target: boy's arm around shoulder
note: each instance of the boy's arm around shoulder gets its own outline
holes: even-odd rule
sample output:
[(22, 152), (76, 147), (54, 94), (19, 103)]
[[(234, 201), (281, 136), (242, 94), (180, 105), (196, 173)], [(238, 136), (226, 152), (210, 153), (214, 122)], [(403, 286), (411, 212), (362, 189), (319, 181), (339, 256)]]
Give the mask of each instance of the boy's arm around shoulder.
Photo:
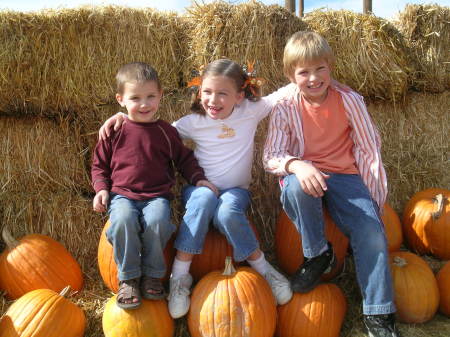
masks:
[(287, 175), (286, 166), (293, 160), (298, 158), (290, 153), (290, 149), (292, 133), (291, 132), (292, 125), (290, 125), (289, 114), (293, 112), (291, 110), (295, 108), (291, 101), (284, 100), (286, 101), (281, 101), (275, 105), (270, 117), (267, 135), (264, 148), (263, 159), (263, 164), (266, 171), (276, 175)]

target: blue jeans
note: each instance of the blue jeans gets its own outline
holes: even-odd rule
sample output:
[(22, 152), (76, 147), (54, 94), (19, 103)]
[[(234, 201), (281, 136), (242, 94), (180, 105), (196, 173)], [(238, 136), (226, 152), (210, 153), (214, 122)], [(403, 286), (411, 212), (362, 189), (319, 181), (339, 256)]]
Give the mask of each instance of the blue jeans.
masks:
[(124, 196), (112, 193), (110, 195), (110, 204), (108, 209), (111, 225), (106, 232), (106, 236), (113, 247), (114, 254), (114, 258), (118, 268), (118, 276), (119, 280), (127, 280), (137, 278), (143, 275), (161, 279), (165, 274), (166, 270), (164, 255), (164, 249), (173, 232), (176, 230), (176, 226), (170, 222), (170, 207), (169, 200), (160, 197), (141, 201), (131, 200)]
[(192, 254), (201, 254), (205, 237), (208, 231), (210, 221), (224, 235), (233, 248), (233, 253), (235, 261), (243, 261), (259, 247), (259, 244), (245, 214), (250, 202), (250, 191), (240, 188), (232, 188), (224, 190), (220, 190), (218, 198), (208, 187), (197, 187), (188, 185), (183, 188), (182, 194), (186, 211), (181, 223), (174, 246), (178, 250)]
[(363, 313), (367, 315), (384, 314), (395, 312), (392, 281), (390, 272), (386, 238), (378, 207), (371, 197), (370, 193), (359, 175), (327, 173), (331, 177), (326, 180), (327, 190), (322, 198), (313, 197), (305, 193), (299, 183), (297, 177), (293, 174), (284, 178), (281, 199), (284, 209), (297, 228), (302, 237), (303, 252), (305, 257), (316, 257), (327, 242), (324, 232), (324, 225), (322, 203), (326, 206), (333, 220), (341, 231), (348, 237), (353, 251), (357, 279), (363, 296)]

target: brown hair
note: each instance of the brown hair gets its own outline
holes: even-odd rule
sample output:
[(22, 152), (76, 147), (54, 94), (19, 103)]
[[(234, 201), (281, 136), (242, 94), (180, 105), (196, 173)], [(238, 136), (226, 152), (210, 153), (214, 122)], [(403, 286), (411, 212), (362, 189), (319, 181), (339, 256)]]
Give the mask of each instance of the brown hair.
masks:
[[(249, 85), (244, 86), (248, 80), (248, 76), (239, 64), (229, 59), (218, 59), (208, 64), (204, 69), (201, 74), (202, 79), (209, 76), (224, 76), (232, 80), (235, 84), (238, 92), (244, 91), (244, 97), (252, 101), (258, 101), (260, 94), (260, 89), (257, 88), (256, 96), (252, 91)], [(192, 96), (190, 108), (192, 112), (204, 115), (206, 114), (201, 104), (200, 94), (196, 91)], [(201, 86), (197, 89), (201, 90)]]
[(285, 76), (292, 80), (295, 68), (300, 65), (317, 60), (324, 59), (332, 70), (335, 60), (335, 58), (332, 50), (327, 41), (320, 35), (314, 32), (308, 31), (301, 31), (293, 34), (289, 39), (284, 49), (283, 64), (283, 69)]
[(133, 62), (124, 65), (120, 67), (116, 75), (117, 94), (123, 94), (124, 84), (128, 82), (135, 82), (140, 83), (150, 81), (154, 81), (157, 85), (159, 90), (161, 90), (161, 86), (158, 75), (157, 71), (153, 67), (146, 63), (140, 62)]

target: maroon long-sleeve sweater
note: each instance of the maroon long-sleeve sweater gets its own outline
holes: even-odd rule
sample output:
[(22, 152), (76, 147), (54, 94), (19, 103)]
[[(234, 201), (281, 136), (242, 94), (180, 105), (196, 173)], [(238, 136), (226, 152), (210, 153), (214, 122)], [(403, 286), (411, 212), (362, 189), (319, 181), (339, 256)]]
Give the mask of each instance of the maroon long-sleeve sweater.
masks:
[(157, 197), (174, 198), (171, 189), (175, 182), (174, 166), (189, 183), (195, 185), (200, 180), (206, 179), (203, 170), (199, 165), (192, 151), (183, 145), (176, 129), (166, 122), (161, 120), (149, 123), (138, 123), (128, 120), (122, 125), (121, 129), (114, 133), (105, 141), (99, 141), (94, 151), (91, 173), (93, 186), (96, 193), (101, 190), (106, 190), (123, 195), (134, 200), (143, 200)]

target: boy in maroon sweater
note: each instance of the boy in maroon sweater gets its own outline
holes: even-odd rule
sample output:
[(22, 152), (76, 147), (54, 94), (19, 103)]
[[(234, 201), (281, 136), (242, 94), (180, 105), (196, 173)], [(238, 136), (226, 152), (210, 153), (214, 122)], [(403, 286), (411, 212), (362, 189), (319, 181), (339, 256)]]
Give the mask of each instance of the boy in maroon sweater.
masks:
[(162, 95), (162, 91), (157, 72), (150, 66), (144, 63), (136, 62), (122, 66), (116, 75), (117, 85), (116, 99), (122, 107), (126, 107), (129, 117), (126, 123), (107, 140), (98, 142), (93, 155), (92, 173), (92, 183), (96, 193), (93, 202), (93, 209), (98, 212), (108, 211), (111, 224), (106, 234), (114, 249), (114, 258), (118, 267), (119, 287), (117, 302), (118, 307), (129, 309), (138, 307), (141, 302), (141, 296), (148, 299), (158, 299), (165, 296), (161, 279), (166, 271), (163, 250), (168, 240), (177, 227), (170, 220), (170, 201), (173, 197), (171, 189), (175, 182), (174, 166), (190, 184), (208, 187), (217, 192), (216, 188), (207, 180), (192, 151), (184, 146), (175, 128), (166, 122), (155, 118)]

